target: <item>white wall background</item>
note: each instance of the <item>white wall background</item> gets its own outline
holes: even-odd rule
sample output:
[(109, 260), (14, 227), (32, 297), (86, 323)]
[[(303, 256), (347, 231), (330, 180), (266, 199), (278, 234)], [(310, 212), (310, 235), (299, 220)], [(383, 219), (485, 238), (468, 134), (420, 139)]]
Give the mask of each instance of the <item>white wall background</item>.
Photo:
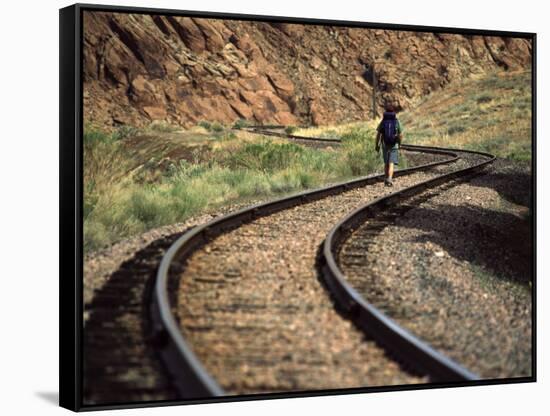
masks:
[[(3, 415), (31, 414), (51, 415), (67, 412), (55, 406), (58, 383), (58, 50), (58, 8), (70, 5), (69, 1), (9, 1), (2, 4), (0, 63), (0, 233), (1, 237), (0, 296), (0, 410)], [(471, 415), (478, 414), (516, 415), (521, 414), (543, 414), (537, 407), (549, 407), (548, 357), (541, 354), (548, 351), (548, 298), (546, 243), (548, 200), (544, 181), (549, 179), (547, 163), (549, 152), (545, 140), (548, 129), (541, 121), (548, 110), (545, 99), (549, 99), (547, 75), (550, 71), (548, 51), (550, 31), (544, 2), (528, 0), (508, 2), (498, 1), (461, 0), (452, 2), (395, 0), (391, 2), (346, 0), (307, 3), (290, 0), (263, 2), (252, 0), (187, 0), (139, 1), (120, 1), (118, 5), (350, 20), (376, 22), (537, 32), (538, 36), (538, 182), (538, 369), (538, 383), (525, 384), (308, 398), (117, 411), (121, 415), (174, 415), (178, 414), (203, 415), (220, 414), (241, 415), (305, 413), (340, 414), (354, 411), (373, 414)]]

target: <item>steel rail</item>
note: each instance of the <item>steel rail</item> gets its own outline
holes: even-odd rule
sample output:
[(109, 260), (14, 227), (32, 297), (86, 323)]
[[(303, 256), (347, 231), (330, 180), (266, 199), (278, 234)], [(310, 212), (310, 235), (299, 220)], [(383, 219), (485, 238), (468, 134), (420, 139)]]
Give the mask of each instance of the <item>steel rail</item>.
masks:
[(393, 320), (370, 303), (351, 286), (337, 264), (335, 257), (346, 238), (361, 224), (366, 220), (374, 217), (386, 207), (412, 196), (420, 193), (426, 189), (475, 173), (494, 161), (496, 156), (483, 152), (461, 151), (485, 156), (487, 159), (475, 165), (449, 173), (438, 176), (377, 199), (358, 208), (347, 215), (336, 224), (328, 234), (322, 246), (319, 262), (322, 277), (337, 305), (348, 314), (357, 325), (376, 340), (381, 345), (421, 374), (429, 376), (432, 381), (439, 382), (479, 380), (479, 376), (458, 364), (400, 326)]
[(334, 138), (323, 138), (302, 136), (273, 131), (271, 130), (276, 130), (286, 127), (284, 126), (274, 126), (253, 126), (241, 128), (240, 130), (248, 131), (253, 133), (284, 138), (296, 141), (308, 141), (314, 143), (324, 144), (331, 145), (329, 144), (340, 145), (342, 140)]
[[(200, 398), (226, 395), (224, 391), (202, 365), (184, 338), (172, 309), (169, 292), (170, 276), (175, 270), (181, 274), (181, 267), (193, 252), (218, 235), (228, 232), (257, 218), (299, 205), (341, 193), (351, 189), (375, 183), (381, 180), (384, 175), (378, 174), (364, 177), (313, 190), (306, 191), (272, 201), (255, 205), (217, 218), (194, 228), (184, 234), (174, 243), (163, 257), (157, 273), (153, 291), (150, 311), (153, 325), (153, 338), (156, 342), (161, 359), (174, 384), (182, 398)], [(454, 162), (459, 159), (455, 149), (406, 145), (401, 147), (410, 151), (450, 156), (446, 159), (396, 171), (394, 176), (400, 176)], [(307, 140), (318, 141), (324, 139), (303, 137)], [(264, 131), (255, 130), (256, 133), (264, 134)]]

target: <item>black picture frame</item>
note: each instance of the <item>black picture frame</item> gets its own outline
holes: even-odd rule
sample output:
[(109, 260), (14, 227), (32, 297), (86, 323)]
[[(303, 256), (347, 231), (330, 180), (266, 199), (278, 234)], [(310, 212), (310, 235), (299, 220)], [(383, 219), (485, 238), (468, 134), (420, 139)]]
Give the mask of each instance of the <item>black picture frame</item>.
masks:
[[(187, 404), (316, 396), (384, 391), (414, 390), (438, 388), (537, 382), (536, 279), (536, 226), (537, 222), (536, 201), (536, 126), (537, 114), (536, 33), (409, 25), (304, 18), (177, 10), (136, 7), (86, 4), (76, 4), (59, 10), (59, 64), (60, 106), (59, 110), (60, 142), (60, 194), (59, 299), (60, 333), (59, 346), (59, 402), (61, 406), (74, 411), (150, 407)], [(523, 38), (532, 40), (532, 165), (532, 215), (533, 273), (532, 300), (533, 304), (532, 321), (532, 377), (486, 380), (463, 383), (442, 383), (435, 385), (390, 386), (347, 389), (276, 393), (164, 402), (147, 402), (84, 406), (82, 402), (82, 380), (83, 250), (83, 221), (82, 200), (83, 196), (82, 151), (83, 123), (83, 75), (82, 71), (83, 29), (83, 15), (85, 11), (117, 12), (124, 13), (180, 16), (238, 20), (339, 26), (419, 32), (430, 32)]]

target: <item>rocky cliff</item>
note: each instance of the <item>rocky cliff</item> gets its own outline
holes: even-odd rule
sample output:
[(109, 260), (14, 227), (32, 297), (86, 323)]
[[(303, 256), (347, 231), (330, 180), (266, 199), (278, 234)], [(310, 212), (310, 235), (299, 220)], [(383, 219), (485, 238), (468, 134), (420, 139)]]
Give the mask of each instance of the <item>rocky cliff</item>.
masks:
[(400, 108), (407, 108), (418, 98), (451, 82), (497, 69), (512, 70), (530, 66), (532, 45), (529, 40), (520, 39), (336, 27), (196, 18), (96, 12), (84, 12), (84, 120), (108, 129), (120, 125), (144, 126), (156, 119), (188, 127), (202, 120), (230, 123), (241, 118), (264, 123), (299, 124), (327, 124), (369, 118), (372, 112), (373, 79), (376, 79), (378, 105), (390, 100)]

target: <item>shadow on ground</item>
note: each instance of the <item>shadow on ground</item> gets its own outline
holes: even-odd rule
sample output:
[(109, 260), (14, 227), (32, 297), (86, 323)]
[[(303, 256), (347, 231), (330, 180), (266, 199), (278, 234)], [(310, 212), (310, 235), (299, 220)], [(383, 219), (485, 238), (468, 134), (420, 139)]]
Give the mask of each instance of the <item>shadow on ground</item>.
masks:
[(500, 278), (526, 284), (532, 280), (533, 268), (533, 252), (532, 179), (529, 165), (498, 159), (485, 174), (473, 177), (467, 183), (474, 187), (491, 189), (497, 192), (503, 201), (503, 205), (498, 209), (479, 206), (484, 201), (463, 201), (461, 205), (451, 204), (437, 204), (434, 208), (420, 207), (414, 209), (411, 213), (415, 218), (410, 221), (402, 221), (401, 226), (423, 229), (428, 234), (418, 237), (418, 241), (430, 241), (439, 245), (455, 258), (473, 263)]
[[(415, 241), (435, 243), (440, 246), (452, 256), (458, 259), (474, 263), (493, 273), (496, 277), (522, 283), (528, 283), (532, 278), (532, 239), (530, 221), (513, 214), (467, 205), (438, 205), (437, 209), (419, 208), (414, 209), (414, 221), (401, 221), (398, 226), (420, 229), (427, 233), (416, 238)], [(417, 222), (418, 217), (423, 220)]]
[(96, 294), (91, 304), (86, 307), (91, 314), (83, 332), (83, 395), (85, 404), (108, 404), (177, 399), (177, 396), (170, 382), (165, 376), (156, 355), (155, 347), (150, 338), (149, 300), (157, 269), (166, 250), (182, 233), (176, 233), (153, 242), (138, 252), (111, 275), (106, 283)]
[(478, 178), (474, 178), (471, 182), (472, 185), (477, 186), (491, 188), (498, 192), (501, 197), (509, 202), (527, 207), (531, 210), (531, 198), (532, 176), (527, 172), (489, 172), (488, 174)]
[(36, 392), (35, 394), (42, 399), (52, 405), (57, 406), (59, 405), (59, 394), (56, 390), (56, 392)]

